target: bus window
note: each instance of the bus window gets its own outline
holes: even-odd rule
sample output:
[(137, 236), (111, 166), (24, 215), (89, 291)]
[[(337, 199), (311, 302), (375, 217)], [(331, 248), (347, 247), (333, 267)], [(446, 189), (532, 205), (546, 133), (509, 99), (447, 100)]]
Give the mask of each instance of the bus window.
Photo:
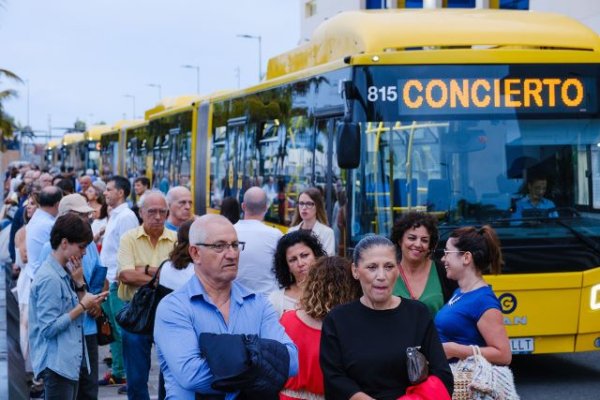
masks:
[(213, 136), (213, 142), (211, 148), (211, 156), (210, 160), (211, 166), (210, 198), (209, 201), (210, 207), (219, 209), (226, 190), (227, 178), (226, 172), (227, 168), (227, 153), (226, 130), (226, 126), (219, 126), (221, 127), (216, 127)]
[(185, 135), (180, 136), (180, 150), (179, 157), (177, 158), (180, 162), (177, 166), (178, 170), (176, 180), (177, 178), (177, 184), (183, 186), (190, 188), (191, 166), (191, 132), (189, 131)]
[[(268, 200), (268, 209), (264, 219), (271, 222), (279, 223), (279, 204), (278, 197), (279, 193), (278, 186), (278, 181), (282, 172), (283, 154), (283, 149), (282, 144), (286, 134), (286, 126), (281, 124), (279, 120), (272, 120), (264, 123), (261, 135), (258, 141), (258, 175), (263, 177), (262, 187), (266, 192)], [(282, 215), (285, 215), (285, 201), (282, 204)], [(284, 194), (282, 198), (286, 198)]]
[(285, 193), (286, 209), (285, 215), (280, 214), (280, 218), (284, 219), (283, 223), (289, 225), (293, 218), (295, 203), (299, 194), (307, 188), (312, 186), (313, 178), (313, 154), (314, 138), (308, 126), (307, 119), (301, 115), (297, 117), (292, 117), (286, 131), (285, 142), (285, 148), (283, 164), (283, 176), (279, 183), (281, 187), (279, 191)]

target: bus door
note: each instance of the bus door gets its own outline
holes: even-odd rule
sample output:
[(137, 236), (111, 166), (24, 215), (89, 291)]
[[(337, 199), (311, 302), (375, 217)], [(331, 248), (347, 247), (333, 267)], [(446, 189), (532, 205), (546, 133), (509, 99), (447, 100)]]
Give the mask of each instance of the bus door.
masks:
[(184, 160), (182, 160), (180, 151), (181, 145), (180, 141), (181, 139), (181, 131), (180, 127), (170, 128), (168, 134), (170, 138), (169, 159), (170, 160), (168, 174), (170, 186), (175, 186), (179, 184), (179, 179), (178, 179), (180, 164)]
[(335, 244), (336, 254), (344, 255), (346, 194), (345, 190), (346, 182), (346, 171), (342, 171), (337, 164), (337, 153), (335, 133), (337, 124), (341, 121), (343, 114), (338, 112), (336, 113), (328, 112), (316, 116), (315, 121), (315, 140), (313, 162), (313, 166), (312, 185), (323, 189), (326, 212), (329, 226), (334, 230)]
[(227, 154), (225, 172), (225, 182), (221, 189), (223, 193), (221, 198), (231, 197), (236, 198), (241, 204), (240, 193), (242, 196), (241, 190), (243, 185), (242, 181), (245, 175), (244, 168), (246, 136), (246, 117), (239, 117), (228, 120), (227, 127), (227, 141), (226, 150)]

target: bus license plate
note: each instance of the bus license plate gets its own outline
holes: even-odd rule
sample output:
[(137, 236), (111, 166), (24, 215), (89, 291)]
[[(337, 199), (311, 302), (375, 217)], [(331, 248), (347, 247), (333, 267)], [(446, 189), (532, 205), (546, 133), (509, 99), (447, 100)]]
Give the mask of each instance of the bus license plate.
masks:
[(534, 349), (534, 338), (511, 338), (510, 340), (511, 350), (513, 354), (526, 354), (533, 353)]

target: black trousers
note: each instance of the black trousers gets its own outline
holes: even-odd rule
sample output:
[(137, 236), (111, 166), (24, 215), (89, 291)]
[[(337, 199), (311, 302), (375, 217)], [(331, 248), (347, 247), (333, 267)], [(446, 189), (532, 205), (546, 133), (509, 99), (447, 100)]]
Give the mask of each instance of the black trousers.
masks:
[(44, 386), (45, 400), (75, 400), (76, 398), (78, 387), (78, 381), (74, 381), (66, 378), (47, 368), (42, 373), (44, 381)]
[(76, 399), (79, 400), (94, 400), (98, 399), (98, 353), (97, 334), (85, 335), (86, 345), (88, 350), (88, 354), (91, 372), (88, 372), (84, 361), (80, 370), (78, 391)]

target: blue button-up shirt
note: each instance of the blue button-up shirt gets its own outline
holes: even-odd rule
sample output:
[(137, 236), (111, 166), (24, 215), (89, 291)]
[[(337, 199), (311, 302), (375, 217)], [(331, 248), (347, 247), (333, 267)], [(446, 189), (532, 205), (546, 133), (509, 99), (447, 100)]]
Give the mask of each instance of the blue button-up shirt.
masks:
[[(512, 216), (513, 219), (523, 219), (523, 211), (532, 209), (545, 210), (553, 209), (557, 206), (550, 200), (545, 198), (541, 198), (538, 204), (534, 205), (530, 200), (529, 196), (525, 196), (516, 202), (516, 209)], [(555, 210), (549, 212), (547, 216), (551, 218), (557, 218), (559, 214)]]
[(50, 233), (55, 221), (55, 217), (39, 207), (34, 213), (30, 221), (26, 226), (26, 245), (28, 260), (28, 268), (25, 269), (29, 275), (30, 279), (34, 278), (35, 273), (39, 268), (45, 259), (40, 257), (42, 248), (45, 243), (49, 242), (50, 238)]
[[(219, 393), (212, 389), (213, 376), (206, 361), (200, 354), (199, 335), (204, 332), (236, 334), (256, 334), (260, 337), (276, 340), (287, 347), (290, 356), (289, 377), (298, 373), (298, 358), (297, 349), (280, 324), (276, 311), (264, 296), (255, 294), (236, 282), (232, 283), (229, 319), (228, 324), (210, 298), (197, 277), (192, 277), (185, 285), (162, 300), (159, 305), (156, 315), (154, 335), (160, 367), (164, 374), (167, 399), (193, 400), (196, 392), (207, 394)], [(225, 398), (229, 400), (237, 397), (238, 393), (227, 393)]]
[[(82, 266), (85, 280), (89, 286), (87, 290), (91, 293), (96, 294), (101, 293), (107, 273), (107, 269), (102, 265), (96, 244), (91, 242), (86, 248), (86, 253), (82, 258)], [(85, 312), (84, 321), (84, 335), (90, 335), (97, 334), (97, 325), (95, 319), (86, 313)], [(49, 242), (47, 242), (42, 249), (41, 254), (42, 259), (44, 260), (50, 255), (52, 250)]]
[(29, 312), (29, 333), (31, 360), (34, 373), (36, 377), (47, 368), (64, 377), (71, 380), (78, 380), (84, 355), (88, 371), (90, 371), (88, 358), (83, 339), (83, 315), (74, 320), (70, 319), (69, 313), (78, 303), (78, 298), (71, 285), (71, 277), (51, 254), (43, 263), (33, 279), (30, 295)]

